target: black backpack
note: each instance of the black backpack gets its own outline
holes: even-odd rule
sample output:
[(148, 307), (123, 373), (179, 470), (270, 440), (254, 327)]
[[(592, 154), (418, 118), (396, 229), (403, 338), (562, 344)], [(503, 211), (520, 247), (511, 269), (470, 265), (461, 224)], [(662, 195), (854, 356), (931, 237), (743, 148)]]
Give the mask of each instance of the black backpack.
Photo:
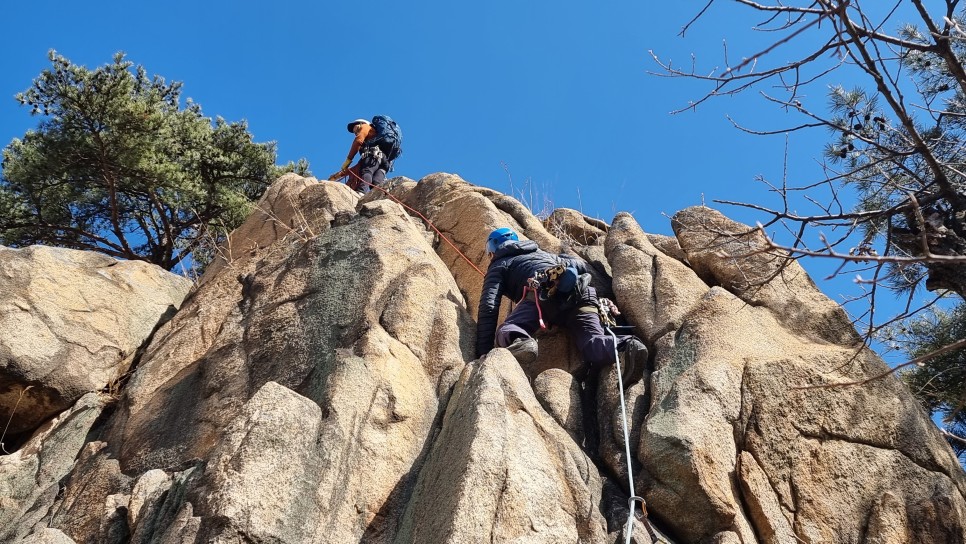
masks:
[(395, 160), (402, 152), (402, 136), (400, 128), (390, 117), (382, 115), (378, 115), (372, 118), (372, 125), (376, 131), (376, 136), (367, 142), (367, 145), (371, 145), (378, 146), (383, 153), (390, 162)]

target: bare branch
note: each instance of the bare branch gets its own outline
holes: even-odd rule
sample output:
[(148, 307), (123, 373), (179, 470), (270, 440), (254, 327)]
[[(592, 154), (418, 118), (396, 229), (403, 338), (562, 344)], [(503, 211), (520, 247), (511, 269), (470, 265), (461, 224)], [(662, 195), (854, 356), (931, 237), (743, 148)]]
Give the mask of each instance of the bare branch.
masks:
[(750, 62), (756, 62), (758, 58), (765, 56), (778, 47), (792, 40), (809, 29), (813, 26), (818, 24), (826, 15), (822, 14), (808, 23), (804, 25), (784, 38), (775, 42), (764, 50), (747, 58), (737, 66), (733, 68), (727, 68), (722, 76), (739, 71), (746, 66)]
[(793, 387), (790, 389), (801, 390), (835, 388), (849, 387), (865, 385), (892, 375), (904, 368), (911, 366), (921, 366), (927, 361), (935, 357), (966, 347), (966, 338), (958, 341), (896, 366), (887, 371), (865, 379), (861, 380), (837, 383)]
[(966, 439), (965, 439), (954, 434), (945, 429), (941, 428), (940, 427), (940, 431), (944, 436), (962, 444), (966, 444)]
[(714, 0), (709, 0), (705, 7), (701, 9), (699, 13), (692, 18), (688, 23), (683, 26), (678, 35), (683, 37), (692, 24), (702, 17), (705, 12), (709, 9), (714, 2)]
[[(966, 264), (966, 256), (937, 255), (932, 253), (928, 253), (921, 256), (911, 257), (864, 255), (853, 255), (836, 252), (829, 247), (827, 252), (805, 250), (776, 244), (766, 236), (767, 244), (763, 251), (779, 251), (804, 256), (839, 259), (845, 261), (865, 263), (870, 262), (906, 264), (927, 263), (945, 263)], [(763, 227), (759, 224), (760, 229), (764, 235)]]

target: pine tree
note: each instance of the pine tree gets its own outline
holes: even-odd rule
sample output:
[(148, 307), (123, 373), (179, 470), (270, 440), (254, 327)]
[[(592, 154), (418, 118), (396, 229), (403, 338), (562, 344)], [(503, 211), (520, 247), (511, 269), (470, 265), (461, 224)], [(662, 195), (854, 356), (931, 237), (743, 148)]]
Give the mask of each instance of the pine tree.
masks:
[(51, 68), (43, 71), (29, 89), (15, 96), (20, 103), (42, 119), (37, 128), (14, 140), (4, 149), (0, 187), (0, 243), (15, 247), (42, 244), (102, 252), (115, 257), (148, 261), (170, 270), (201, 245), (211, 245), (225, 232), (238, 225), (273, 178), (286, 169), (275, 167), (276, 143), (254, 143), (245, 123), (204, 117), (200, 106), (189, 99), (180, 107), (181, 83), (153, 77), (118, 53), (109, 64), (90, 70), (50, 51)]

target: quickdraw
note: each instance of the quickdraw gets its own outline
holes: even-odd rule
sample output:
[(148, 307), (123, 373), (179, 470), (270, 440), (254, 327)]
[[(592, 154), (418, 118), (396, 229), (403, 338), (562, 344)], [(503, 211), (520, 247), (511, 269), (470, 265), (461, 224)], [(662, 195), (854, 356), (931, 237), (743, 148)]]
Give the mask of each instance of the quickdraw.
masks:
[(599, 314), (602, 325), (609, 330), (618, 324), (614, 316), (617, 315), (615, 303), (607, 298), (599, 298), (597, 302), (597, 313)]

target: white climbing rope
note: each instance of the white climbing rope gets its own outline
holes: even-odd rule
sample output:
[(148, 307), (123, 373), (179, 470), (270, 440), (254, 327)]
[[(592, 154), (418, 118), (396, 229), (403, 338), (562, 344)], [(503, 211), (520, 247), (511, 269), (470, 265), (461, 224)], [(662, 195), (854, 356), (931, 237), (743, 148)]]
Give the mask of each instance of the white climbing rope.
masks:
[(635, 508), (634, 504), (638, 501), (642, 504), (642, 508), (645, 503), (643, 498), (637, 496), (634, 487), (627, 420), (627, 414), (623, 391), (624, 391), (620, 362), (617, 347), (617, 338), (614, 332), (608, 326), (607, 330), (614, 340), (614, 346), (615, 364), (619, 388), (618, 393), (620, 399), (621, 415), (621, 419), (627, 465), (627, 471), (630, 495), (628, 502), (629, 508), (628, 518), (625, 530), (626, 539), (625, 543), (630, 544), (633, 525), (634, 514)]
[(624, 400), (622, 375), (617, 347), (617, 339), (615, 334), (608, 325), (604, 327), (614, 340), (615, 367), (617, 372), (621, 410), (621, 419), (624, 441), (630, 496), (628, 500), (628, 506), (629, 510), (627, 523), (625, 529), (625, 544), (630, 544), (633, 526), (635, 502), (640, 502), (643, 516), (643, 523), (654, 544), (672, 544), (668, 538), (649, 522), (646, 505), (644, 498), (636, 495), (633, 478), (627, 421), (626, 405)]

